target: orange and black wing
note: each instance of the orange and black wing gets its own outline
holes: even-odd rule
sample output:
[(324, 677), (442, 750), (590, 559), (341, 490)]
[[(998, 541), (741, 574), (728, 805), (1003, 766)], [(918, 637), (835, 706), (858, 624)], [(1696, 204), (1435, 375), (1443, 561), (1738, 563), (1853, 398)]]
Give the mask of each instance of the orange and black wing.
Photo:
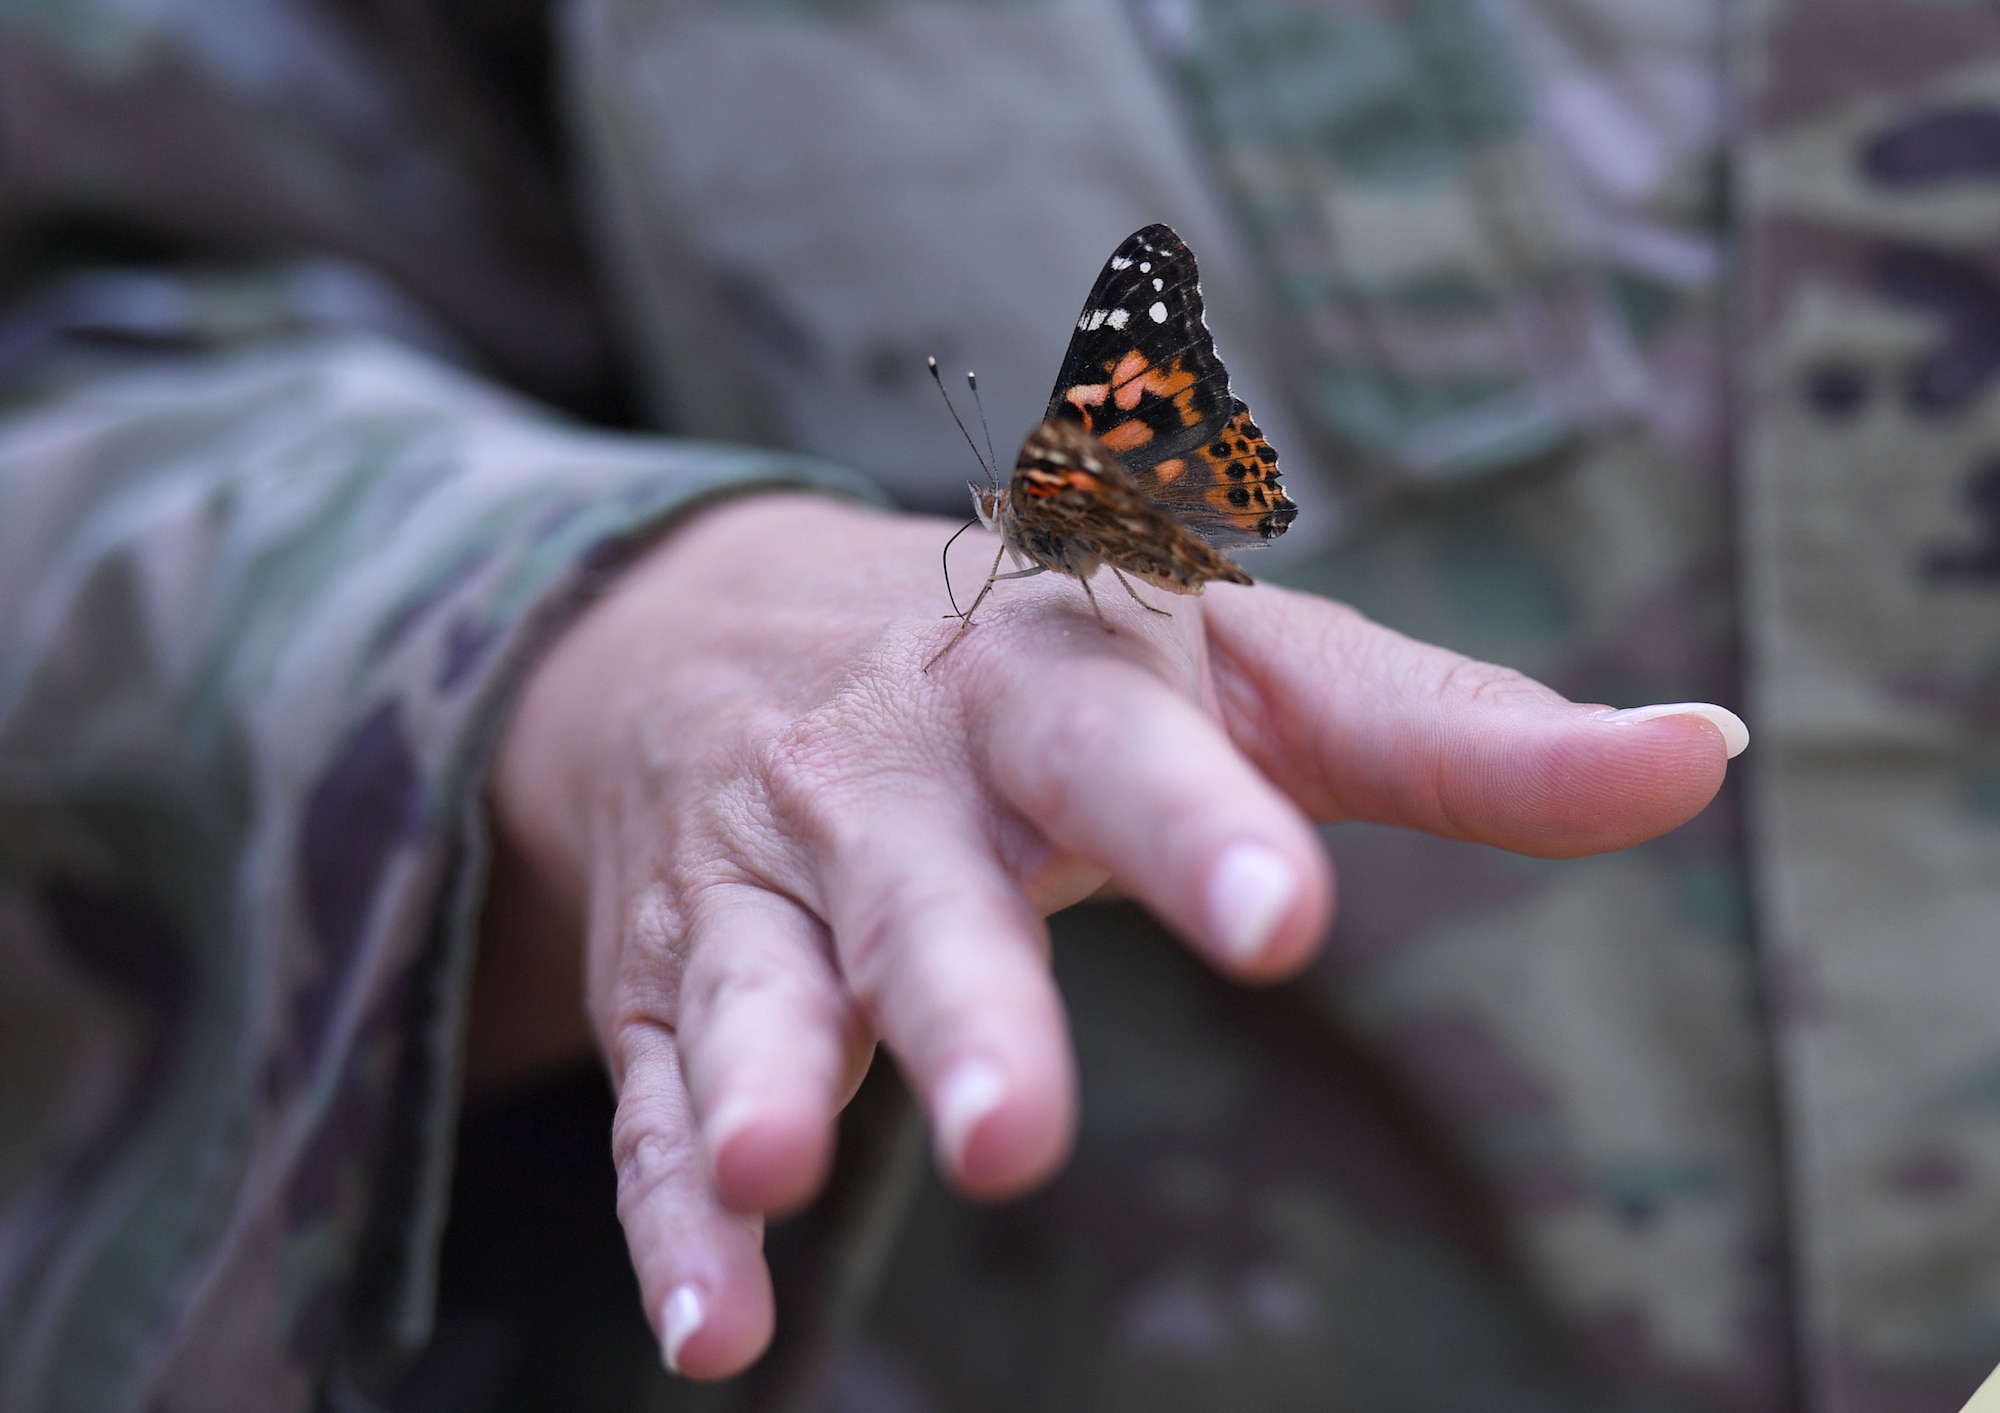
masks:
[(1235, 397), (1204, 320), (1197, 266), (1193, 254), (1171, 228), (1158, 223), (1132, 234), (1114, 251), (1084, 303), (1045, 417), (1081, 425), (1117, 456), (1140, 489), (1214, 547), (1257, 546), (1284, 533), (1298, 511), (1280, 485), (1278, 457), (1239, 398)]

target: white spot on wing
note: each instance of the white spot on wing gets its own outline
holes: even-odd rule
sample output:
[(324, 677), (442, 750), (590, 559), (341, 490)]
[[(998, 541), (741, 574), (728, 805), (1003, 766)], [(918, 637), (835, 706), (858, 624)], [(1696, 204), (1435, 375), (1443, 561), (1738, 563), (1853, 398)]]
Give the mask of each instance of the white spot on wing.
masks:
[(1139, 270), (1143, 273), (1150, 273), (1152, 266), (1150, 261), (1140, 262)]
[(1123, 330), (1130, 319), (1130, 314), (1128, 310), (1121, 308), (1111, 312), (1106, 321), (1115, 330)]
[(1155, 277), (1152, 282), (1155, 292), (1163, 290), (1163, 279)]
[(1148, 311), (1149, 317), (1156, 323), (1165, 323), (1169, 314), (1163, 302), (1155, 302)]
[(1128, 257), (1116, 256), (1111, 259), (1109, 263), (1111, 268), (1115, 270), (1122, 270), (1127, 268), (1134, 262)]
[[(1099, 309), (1087, 311), (1085, 317), (1079, 321), (1079, 328), (1087, 332), (1094, 331), (1103, 325), (1107, 319), (1107, 311)], [(1116, 323), (1113, 327), (1120, 327)]]

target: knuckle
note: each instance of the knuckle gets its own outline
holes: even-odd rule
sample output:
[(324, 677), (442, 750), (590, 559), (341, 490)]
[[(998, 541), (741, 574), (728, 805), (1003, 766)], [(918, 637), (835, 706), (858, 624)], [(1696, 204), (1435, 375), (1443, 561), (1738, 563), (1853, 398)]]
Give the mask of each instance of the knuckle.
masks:
[(1448, 702), (1479, 702), (1540, 690), (1531, 680), (1515, 669), (1469, 658), (1460, 658), (1449, 666), (1434, 685), (1434, 695), (1438, 700)]
[(871, 1015), (877, 1012), (886, 987), (885, 977), (894, 949), (893, 939), (906, 916), (903, 910), (904, 888), (892, 887), (877, 891), (857, 900), (841, 934), (842, 951), (849, 987), (858, 1005)]
[(944, 750), (926, 720), (884, 699), (877, 683), (862, 681), (849, 684), (809, 715), (772, 726), (755, 748), (751, 769), (757, 779), (758, 807), (770, 833), (810, 858), (838, 865), (880, 851), (883, 831), (906, 810), (915, 795), (930, 791), (941, 777), (955, 774), (956, 757)]
[(904, 875), (882, 880), (856, 897), (841, 936), (844, 967), (851, 993), (862, 1008), (872, 1014), (879, 1006), (898, 957), (898, 938), (934, 932), (943, 935), (948, 929), (932, 924), (949, 904), (950, 879), (926, 884), (913, 877)]
[(617, 1211), (622, 1219), (657, 1195), (687, 1184), (696, 1161), (692, 1145), (675, 1143), (659, 1129), (659, 1115), (621, 1107), (613, 1126), (613, 1154), (617, 1191)]
[(754, 771), (760, 782), (769, 812), (781, 833), (810, 842), (825, 843), (836, 834), (838, 781), (840, 774), (835, 754), (828, 744), (829, 731), (815, 716), (778, 725), (755, 749)]
[(681, 995), (682, 1025), (692, 1028), (701, 1026), (717, 1016), (748, 1004), (794, 996), (803, 990), (793, 968), (784, 959), (745, 948), (729, 957), (726, 965), (691, 967), (684, 980)]
[(688, 962), (689, 921), (686, 892), (658, 881), (624, 901), (615, 977), (606, 1018), (612, 1034), (629, 1040), (648, 1026), (671, 1023)]

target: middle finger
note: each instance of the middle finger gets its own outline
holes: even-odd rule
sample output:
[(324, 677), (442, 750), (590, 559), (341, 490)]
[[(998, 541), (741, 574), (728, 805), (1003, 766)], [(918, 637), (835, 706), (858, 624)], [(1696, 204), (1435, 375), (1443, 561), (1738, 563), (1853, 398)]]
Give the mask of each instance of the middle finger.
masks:
[(999, 795), (1057, 846), (1099, 866), (1216, 964), (1242, 977), (1275, 977), (1302, 961), (1329, 925), (1333, 898), (1332, 873), (1314, 831), (1294, 805), (1239, 754), (1218, 723), (1136, 662), (1096, 655), (1059, 657), (1040, 672), (1014, 675), (996, 691), (980, 739), (987, 773)]

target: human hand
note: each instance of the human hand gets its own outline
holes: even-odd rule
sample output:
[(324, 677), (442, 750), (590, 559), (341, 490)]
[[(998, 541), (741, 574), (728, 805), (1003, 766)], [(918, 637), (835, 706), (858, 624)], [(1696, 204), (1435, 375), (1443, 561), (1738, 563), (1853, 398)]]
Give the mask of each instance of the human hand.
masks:
[(920, 669), (958, 627), (943, 617), (937, 554), (950, 525), (776, 493), (720, 504), (681, 524), (559, 640), (531, 678), (505, 737), (490, 796), (501, 849), (490, 909), (528, 919), (536, 936), (512, 944), (582, 961), (584, 1007), (620, 1097), (613, 1138), (621, 1215), (645, 1300), (671, 1365), (704, 1379), (739, 1371), (766, 1346), (774, 1313), (760, 1248), (762, 1217), (809, 1201), (829, 1166), (834, 1122), (880, 1036), (926, 1103), (940, 1166), (963, 1193), (998, 1198), (1036, 1185), (1062, 1163), (1074, 1124), (1074, 1078), (1061, 1007), (1048, 973), (1045, 916), (1114, 880), (1229, 976), (1273, 980), (1301, 966), (1330, 924), (1334, 880), (1309, 820), (1368, 819), (1551, 857), (1614, 850), (1671, 829), (1704, 807), (1724, 777), (1726, 715), (1606, 716), (1512, 673), (1408, 640), (1336, 604), (1272, 587), (1215, 586), (1201, 600), (1153, 595), (1173, 618), (1145, 613), (1121, 593), (1099, 596), (1117, 634), (1100, 629), (1076, 584), (1051, 575), (1007, 585), (929, 674)]

